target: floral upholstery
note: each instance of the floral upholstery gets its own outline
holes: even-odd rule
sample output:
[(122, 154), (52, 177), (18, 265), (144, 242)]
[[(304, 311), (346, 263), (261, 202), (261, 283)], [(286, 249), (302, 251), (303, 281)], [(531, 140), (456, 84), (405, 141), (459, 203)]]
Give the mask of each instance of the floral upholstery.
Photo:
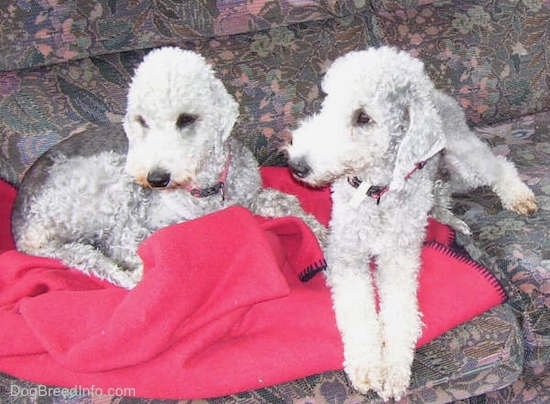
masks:
[(98, 54), (105, 54), (164, 45), (168, 42), (177, 43), (193, 39), (253, 32), (309, 21), (319, 20), (350, 15), (367, 8), (366, 1), (340, 0), (331, 0), (320, 2), (308, 0), (303, 1), (289, 0), (267, 1), (232, 0), (212, 1), (145, 0), (84, 2), (68, 1), (23, 0), (0, 10), (0, 17), (3, 23), (0, 29), (0, 53), (6, 56), (0, 62), (0, 71), (57, 63)]
[[(509, 402), (550, 401), (550, 225), (550, 75), (548, 37), (550, 2), (539, 0), (480, 1), (378, 0), (208, 0), (190, 2), (173, 0), (104, 0), (93, 3), (57, 0), (20, 0), (0, 9), (0, 176), (17, 185), (25, 171), (42, 152), (69, 135), (97, 125), (119, 125), (124, 112), (127, 84), (136, 65), (149, 48), (171, 44), (198, 51), (211, 61), (221, 78), (240, 103), (241, 115), (235, 129), (263, 165), (285, 165), (280, 147), (288, 141), (289, 131), (299, 119), (317, 110), (322, 98), (319, 83), (331, 61), (350, 50), (391, 43), (423, 59), (434, 82), (458, 99), (473, 127), (499, 154), (506, 155), (517, 164), (521, 174), (536, 193), (541, 211), (528, 219), (502, 210), (496, 197), (485, 188), (456, 198), (455, 211), (469, 223), (475, 235), (458, 239), (471, 255), (489, 268), (503, 282), (510, 301), (453, 330), (417, 351), (409, 402), (445, 402), (485, 394), (471, 402)], [(277, 386), (211, 401), (278, 402), (359, 402), (365, 398), (351, 390), (342, 372), (332, 372)], [(32, 386), (7, 375), (0, 377), (0, 398), (13, 385)]]
[[(550, 95), (548, 91), (548, 64), (544, 59), (548, 52), (548, 43), (545, 35), (550, 8), (547, 2), (537, 1), (461, 1), (451, 7), (445, 2), (435, 2), (428, 6), (413, 7), (408, 1), (396, 2), (382, 0), (378, 2), (380, 9), (373, 18), (374, 24), (380, 31), (380, 41), (411, 50), (427, 61), (429, 70), (439, 87), (448, 89), (466, 110), (469, 120), (475, 124), (496, 122), (539, 111), (550, 104)], [(413, 3), (425, 4), (418, 1)]]

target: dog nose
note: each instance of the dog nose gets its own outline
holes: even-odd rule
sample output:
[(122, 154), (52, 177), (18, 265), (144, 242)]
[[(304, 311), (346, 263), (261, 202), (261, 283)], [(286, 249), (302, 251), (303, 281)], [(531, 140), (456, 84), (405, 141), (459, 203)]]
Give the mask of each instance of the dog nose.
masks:
[(296, 177), (300, 178), (304, 178), (311, 172), (311, 168), (304, 158), (300, 158), (302, 159), (294, 160), (296, 161), (290, 160), (288, 164), (292, 172)]
[(156, 188), (165, 188), (170, 182), (171, 177), (169, 172), (162, 169), (156, 169), (148, 173), (147, 177), (147, 181), (151, 187)]

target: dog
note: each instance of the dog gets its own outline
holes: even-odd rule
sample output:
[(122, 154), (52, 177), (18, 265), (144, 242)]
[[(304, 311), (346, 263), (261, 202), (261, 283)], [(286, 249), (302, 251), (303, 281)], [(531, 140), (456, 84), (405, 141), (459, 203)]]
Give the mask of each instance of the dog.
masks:
[(123, 130), (101, 128), (73, 136), (45, 153), (25, 175), (19, 190), (12, 217), (13, 233), (17, 248), (26, 253), (60, 259), (63, 263), (128, 289), (133, 288), (142, 279), (143, 265), (136, 251), (142, 240), (164, 226), (196, 218), (232, 205), (241, 205), (260, 215), (271, 217), (293, 215), (305, 220), (322, 241), (327, 230), (310, 215), (305, 213), (295, 197), (270, 189), (263, 189), (257, 163), (252, 153), (231, 134), (238, 115), (238, 105), (203, 57), (193, 52), (173, 47), (166, 47), (151, 51), (137, 68), (129, 86), (126, 113), (123, 120)]
[[(355, 389), (364, 393), (372, 389), (385, 400), (401, 398), (409, 385), (415, 345), (422, 331), (422, 323), (416, 296), (421, 252), (428, 216), (433, 210), (446, 211), (446, 206), (438, 206), (438, 201), (447, 199), (441, 190), (458, 191), (488, 185), (496, 192), (504, 207), (520, 214), (534, 214), (538, 208), (533, 193), (521, 180), (513, 164), (494, 154), (468, 127), (463, 112), (455, 100), (436, 89), (426, 73), (422, 62), (389, 46), (352, 52), (335, 60), (326, 73), (321, 86), (325, 95), (320, 112), (300, 122), (288, 147), (289, 166), (295, 178), (312, 186), (332, 185), (333, 207), (327, 243), (327, 282), (331, 290), (337, 325), (342, 337), (344, 349), (344, 369)], [(440, 187), (440, 174), (447, 170), (448, 187)], [(378, 268), (373, 275), (368, 268), (372, 260)], [(376, 292), (380, 297), (377, 309)]]

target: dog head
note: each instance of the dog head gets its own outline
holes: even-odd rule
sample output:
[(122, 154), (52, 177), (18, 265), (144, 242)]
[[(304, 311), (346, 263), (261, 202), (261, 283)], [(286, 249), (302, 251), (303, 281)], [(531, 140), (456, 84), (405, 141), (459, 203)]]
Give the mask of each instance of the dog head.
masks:
[(126, 171), (142, 186), (158, 188), (186, 187), (196, 183), (199, 173), (206, 173), (216, 179), (218, 174), (223, 168), (227, 153), (225, 143), (230, 134), (238, 114), (238, 105), (231, 95), (229, 95), (221, 81), (216, 78), (213, 70), (206, 62), (203, 57), (193, 52), (173, 47), (166, 47), (151, 51), (137, 68), (128, 90), (127, 109), (123, 124), (129, 144), (126, 166)]
[(349, 53), (335, 60), (328, 70), (322, 83), (322, 88), (326, 95), (319, 113), (303, 121), (293, 133), (292, 141), (288, 148), (289, 165), (295, 177), (311, 185), (318, 186), (327, 184), (343, 176), (360, 175), (367, 170), (388, 167), (390, 187), (397, 188), (403, 186), (406, 177), (415, 164), (432, 156), (445, 146), (441, 120), (431, 100), (433, 85), (426, 73), (422, 63), (407, 54), (387, 47)]

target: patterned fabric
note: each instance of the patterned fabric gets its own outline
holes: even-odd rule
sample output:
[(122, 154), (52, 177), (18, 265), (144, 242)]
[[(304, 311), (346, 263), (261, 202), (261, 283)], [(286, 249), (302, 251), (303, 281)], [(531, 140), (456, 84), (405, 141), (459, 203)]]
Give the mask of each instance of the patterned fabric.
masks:
[(326, 0), (321, 2), (309, 0), (210, 0), (190, 1), (168, 0), (103, 0), (92, 2), (32, 0), (21, 0), (0, 9), (0, 53), (3, 57), (0, 61), (0, 71), (62, 62), (87, 56), (160, 46), (169, 43), (178, 43), (192, 39), (257, 31), (299, 23), (349, 15), (367, 8), (365, 0)]
[(520, 316), (526, 339), (526, 364), (539, 373), (550, 368), (550, 285), (550, 230), (549, 222), (550, 202), (550, 112), (526, 117), (495, 127), (479, 128), (478, 133), (492, 145), (495, 152), (506, 157), (515, 162), (524, 179), (535, 192), (539, 206), (539, 213), (533, 217), (522, 217), (501, 209), (499, 202), (489, 190), (485, 189), (459, 197), (455, 209), (471, 227), (476, 243), (470, 245), (470, 254), (482, 262), (496, 274), (508, 289), (511, 304)]
[(538, 0), (482, 1), (467, 1), (453, 2), (452, 8), (447, 1), (438, 1), (426, 6), (424, 1), (407, 1), (375, 0), (372, 5), (377, 9), (372, 17), (374, 29), (381, 43), (388, 43), (410, 50), (427, 61), (429, 70), (438, 87), (449, 89), (465, 110), (472, 123), (491, 123), (547, 109), (550, 104), (549, 54), (550, 50), (547, 34), (550, 15), (550, 2)]
[[(422, 58), (437, 86), (451, 93), (463, 107), (469, 121), (499, 154), (505, 155), (517, 163), (520, 173), (534, 190), (541, 210), (536, 216), (527, 219), (502, 210), (496, 197), (485, 188), (457, 198), (455, 209), (472, 227), (474, 238), (459, 237), (468, 252), (498, 276), (510, 294), (509, 304), (492, 310), (418, 351), (410, 402), (439, 402), (458, 400), (511, 385), (470, 402), (550, 402), (550, 225), (550, 76), (548, 36), (549, 0), (467, 1), (456, 2), (421, 0), (217, 0), (187, 2), (176, 0), (103, 0), (96, 2), (49, 0), (20, 0), (0, 9), (0, 176), (17, 185), (24, 172), (41, 153), (60, 140), (87, 127), (120, 122), (125, 108), (125, 95), (132, 72), (149, 47), (172, 44), (200, 52), (214, 65), (220, 77), (240, 104), (241, 115), (234, 132), (249, 145), (262, 165), (286, 164), (279, 148), (288, 141), (289, 131), (299, 119), (318, 110), (322, 97), (319, 84), (330, 62), (347, 51), (390, 43)], [(360, 402), (364, 398), (351, 390), (342, 372), (333, 372), (290, 383), (210, 402), (275, 402), (279, 400), (301, 402)], [(0, 376), (0, 398), (14, 385), (34, 386)], [(76, 397), (67, 402), (93, 401), (89, 398)], [(27, 402), (25, 397), (17, 397), (14, 402)]]

